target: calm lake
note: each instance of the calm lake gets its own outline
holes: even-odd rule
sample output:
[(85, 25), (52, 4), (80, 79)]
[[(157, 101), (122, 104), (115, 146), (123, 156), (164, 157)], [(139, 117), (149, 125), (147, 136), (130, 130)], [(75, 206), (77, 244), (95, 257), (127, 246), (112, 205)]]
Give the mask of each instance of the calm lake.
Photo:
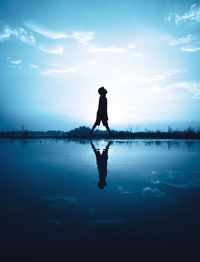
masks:
[(137, 261), (159, 259), (169, 261), (199, 261), (200, 213), (200, 141), (192, 141), (174, 140), (168, 141), (134, 140), (92, 140), (70, 141), (66, 140), (40, 139), (23, 141), (19, 140), (5, 140), (0, 140), (0, 164), (1, 168), (0, 181), (0, 197), (1, 201), (0, 226), (0, 241), (1, 255), (6, 260), (10, 254), (21, 257), (40, 256), (44, 258), (55, 257), (55, 261), (60, 261), (64, 258), (69, 261)]

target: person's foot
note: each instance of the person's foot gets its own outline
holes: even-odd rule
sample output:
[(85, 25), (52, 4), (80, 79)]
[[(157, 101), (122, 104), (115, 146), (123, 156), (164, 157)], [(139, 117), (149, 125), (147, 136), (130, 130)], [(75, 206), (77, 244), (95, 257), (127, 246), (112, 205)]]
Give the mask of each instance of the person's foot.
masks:
[(113, 137), (113, 133), (111, 132), (109, 132), (110, 137)]

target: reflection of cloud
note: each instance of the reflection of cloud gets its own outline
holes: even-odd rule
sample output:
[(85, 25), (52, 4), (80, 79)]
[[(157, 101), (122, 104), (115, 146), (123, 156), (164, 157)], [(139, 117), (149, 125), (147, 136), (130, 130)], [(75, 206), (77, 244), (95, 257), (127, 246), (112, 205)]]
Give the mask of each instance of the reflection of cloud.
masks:
[(46, 70), (42, 72), (41, 71), (41, 75), (50, 75), (54, 76), (57, 75), (61, 75), (70, 73), (74, 73), (79, 71), (79, 67), (78, 66), (74, 66), (74, 67), (65, 68), (61, 69), (51, 68)]
[(121, 194), (131, 194), (134, 192), (132, 191), (126, 190), (121, 186), (119, 186), (118, 189)]
[(197, 6), (197, 4), (192, 4), (189, 10), (189, 11), (184, 14), (180, 15), (176, 13), (173, 13), (166, 17), (165, 20), (169, 22), (174, 21), (177, 25), (183, 23), (190, 22), (199, 23), (200, 21), (200, 6)]
[(52, 224), (58, 226), (62, 225), (62, 220), (60, 219), (49, 219), (47, 222), (47, 223)]
[(157, 188), (146, 187), (142, 189), (143, 195), (146, 196), (163, 197), (165, 196), (165, 193), (157, 189)]
[(111, 46), (109, 47), (90, 47), (87, 51), (90, 53), (104, 53), (111, 54), (122, 53), (126, 51), (124, 48), (120, 48)]
[(63, 195), (65, 196), (46, 196), (42, 197), (43, 200), (50, 201), (62, 201), (71, 203), (75, 205), (79, 205), (78, 204), (77, 198), (76, 198), (72, 196), (67, 196)]
[(89, 224), (98, 225), (100, 224), (111, 225), (124, 224), (125, 222), (124, 220), (120, 219), (97, 219), (95, 220), (91, 220), (90, 219)]

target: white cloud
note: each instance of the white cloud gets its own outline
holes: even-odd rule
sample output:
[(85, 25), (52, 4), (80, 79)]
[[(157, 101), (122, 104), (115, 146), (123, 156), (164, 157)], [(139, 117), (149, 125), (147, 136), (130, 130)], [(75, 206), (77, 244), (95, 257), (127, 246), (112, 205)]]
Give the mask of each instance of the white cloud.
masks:
[(193, 4), (190, 8), (188, 12), (186, 12), (182, 15), (181, 15), (174, 13), (170, 14), (169, 16), (165, 17), (165, 20), (169, 22), (174, 21), (177, 25), (183, 23), (188, 22), (192, 22), (199, 23), (200, 21), (200, 6), (197, 6), (197, 4)]
[(144, 80), (146, 82), (155, 82), (165, 80), (173, 76), (180, 74), (183, 71), (179, 69), (174, 69), (163, 73), (163, 74), (156, 75), (149, 77), (145, 77)]
[(139, 52), (135, 52), (130, 54), (133, 56), (138, 57), (142, 57), (143, 55), (143, 53)]
[(36, 47), (38, 48), (38, 49), (43, 52), (47, 53), (60, 55), (63, 54), (64, 49), (63, 48), (62, 46), (52, 47), (48, 47), (41, 45), (40, 45)]
[(37, 44), (35, 38), (31, 33), (26, 30), (22, 28), (18, 28), (16, 29), (12, 28), (9, 26), (5, 26), (3, 31), (0, 35), (0, 41), (3, 42), (7, 41), (11, 36), (14, 36), (22, 42), (33, 46), (40, 50), (40, 51), (52, 54), (56, 54), (60, 55), (62, 54), (64, 50), (62, 46), (61, 45), (54, 47), (49, 47), (42, 45)]
[(111, 54), (122, 53), (126, 51), (126, 49), (122, 48), (120, 48), (111, 46), (109, 47), (90, 47), (87, 51), (87, 52), (92, 53), (104, 53)]
[(51, 63), (50, 66), (57, 67), (60, 65), (57, 63)]
[(19, 28), (17, 32), (18, 34), (18, 38), (23, 42), (31, 45), (35, 45), (36, 43), (35, 37), (29, 32), (28, 32), (22, 28)]
[(23, 62), (20, 60), (9, 60), (10, 63), (14, 65), (19, 65)]
[(200, 82), (186, 81), (182, 81), (184, 82), (179, 82), (171, 84), (166, 87), (166, 89), (179, 89), (184, 90), (192, 94), (193, 98), (200, 98)]
[(195, 38), (192, 34), (188, 34), (187, 36), (181, 38), (175, 39), (171, 39), (169, 42), (169, 44), (170, 46), (183, 45), (187, 44), (194, 40)]
[(195, 52), (200, 51), (200, 41), (197, 35), (196, 35), (189, 34), (184, 37), (176, 39), (170, 38), (168, 38), (169, 44), (171, 46), (179, 46), (179, 48), (181, 51), (188, 52)]
[(128, 48), (131, 49), (135, 48), (135, 45), (134, 44), (130, 44), (129, 43)]
[(92, 60), (88, 62), (88, 65), (93, 66), (95, 66), (97, 64), (96, 61)]
[(4, 27), (3, 31), (0, 35), (0, 42), (4, 42), (7, 41), (10, 37), (14, 36), (21, 41), (28, 44), (35, 45), (35, 39), (33, 35), (29, 32), (25, 30), (22, 28), (18, 28), (16, 29), (11, 27), (7, 25), (5, 26)]
[(176, 15), (175, 20), (177, 24), (178, 24), (190, 21), (199, 22), (200, 22), (200, 7), (195, 4), (193, 4), (190, 8), (190, 10), (184, 14), (182, 15)]
[[(184, 93), (181, 91), (186, 91), (186, 93), (188, 93), (192, 95), (192, 98), (200, 98), (200, 82), (188, 81), (181, 81), (183, 82), (178, 82), (172, 83), (166, 86), (159, 86), (152, 88), (157, 92), (165, 92), (166, 94), (166, 98), (169, 99), (174, 100), (179, 99), (185, 97)], [(173, 91), (176, 93), (168, 93), (171, 92)]]
[(80, 31), (76, 31), (78, 32), (74, 32), (70, 35), (67, 35), (68, 38), (72, 38), (76, 40), (80, 43), (85, 45), (89, 44), (89, 43), (93, 38), (94, 40), (94, 32), (90, 32), (84, 31), (86, 32), (82, 31), (82, 32)]
[(59, 32), (48, 30), (43, 27), (32, 22), (27, 22), (26, 21), (25, 26), (28, 28), (34, 32), (35, 32), (48, 38), (53, 39), (61, 39), (66, 38), (66, 34), (63, 32)]
[(29, 68), (33, 69), (37, 69), (38, 67), (38, 65), (34, 64), (29, 64)]
[(75, 31), (70, 34), (64, 32), (54, 31), (46, 29), (40, 25), (36, 24), (32, 22), (27, 22), (25, 23), (26, 27), (27, 27), (34, 32), (39, 34), (45, 37), (56, 40), (61, 39), (71, 38), (76, 40), (80, 43), (85, 45), (89, 43), (94, 37), (94, 32), (86, 31)]
[(17, 32), (10, 27), (9, 26), (5, 26), (3, 29), (3, 30), (0, 34), (0, 42), (2, 42), (6, 41), (13, 35), (17, 36), (15, 35), (17, 35)]
[(52, 75), (50, 76), (60, 75), (72, 73), (78, 72), (79, 71), (79, 67), (77, 66), (72, 66), (74, 67), (62, 68), (63, 69), (50, 68), (42, 72), (41, 71), (41, 75)]
[(200, 51), (200, 45), (198, 46), (194, 46), (188, 45), (187, 46), (183, 46), (179, 49), (182, 51), (187, 52), (195, 52)]

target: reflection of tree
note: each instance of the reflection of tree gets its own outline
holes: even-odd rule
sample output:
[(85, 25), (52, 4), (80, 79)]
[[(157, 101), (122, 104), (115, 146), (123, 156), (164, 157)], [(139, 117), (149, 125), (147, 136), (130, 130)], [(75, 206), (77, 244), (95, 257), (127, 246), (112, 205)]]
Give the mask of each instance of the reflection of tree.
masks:
[(107, 185), (106, 181), (107, 173), (107, 168), (108, 150), (111, 143), (111, 141), (110, 140), (105, 148), (104, 148), (102, 153), (100, 153), (100, 150), (96, 148), (92, 142), (90, 142), (93, 150), (95, 154), (96, 158), (97, 166), (99, 174), (99, 179), (98, 186), (101, 190), (102, 189)]

